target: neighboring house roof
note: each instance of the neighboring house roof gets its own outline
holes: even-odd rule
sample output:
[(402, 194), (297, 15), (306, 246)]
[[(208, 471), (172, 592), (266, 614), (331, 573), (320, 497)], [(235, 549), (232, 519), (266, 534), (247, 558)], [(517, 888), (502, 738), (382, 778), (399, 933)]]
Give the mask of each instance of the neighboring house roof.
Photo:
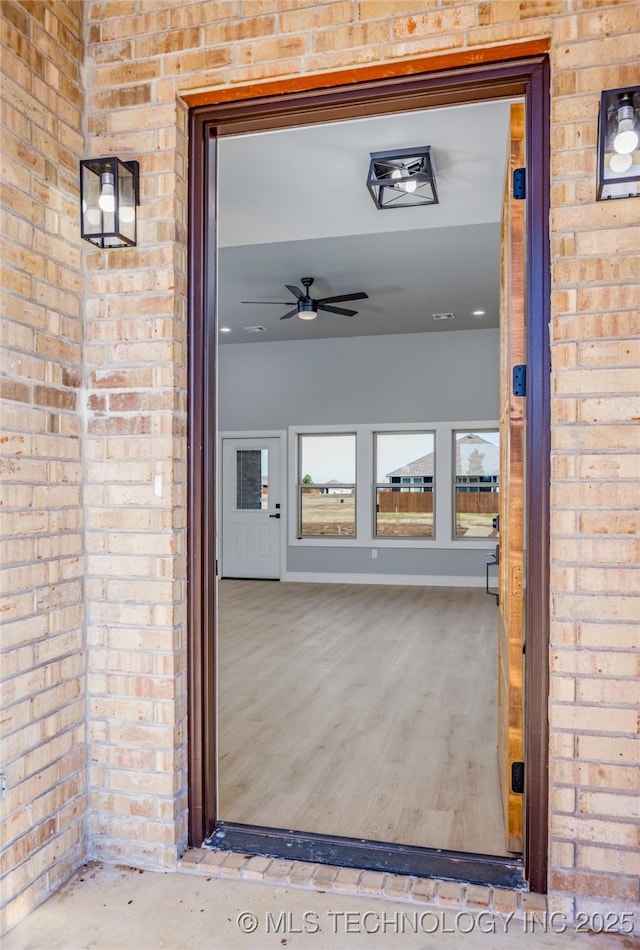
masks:
[[(489, 475), (498, 474), (499, 462), (499, 448), (475, 433), (471, 433), (458, 439), (456, 449), (456, 469), (459, 474), (485, 474)], [(388, 479), (403, 477), (434, 476), (434, 453), (431, 452), (387, 474)], [(464, 451), (465, 446), (483, 446), (482, 450), (478, 449), (473, 449), (469, 452)]]
[(432, 452), (417, 459), (387, 474), (387, 478), (406, 476), (432, 476), (434, 473), (434, 453)]

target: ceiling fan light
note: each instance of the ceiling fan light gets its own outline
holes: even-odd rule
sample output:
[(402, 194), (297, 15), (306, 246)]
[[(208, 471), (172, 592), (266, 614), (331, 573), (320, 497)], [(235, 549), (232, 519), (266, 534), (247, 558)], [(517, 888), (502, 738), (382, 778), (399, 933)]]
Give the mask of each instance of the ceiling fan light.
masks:
[(316, 301), (310, 297), (309, 288), (313, 282), (313, 278), (302, 278), (302, 282), (306, 292), (306, 296), (299, 297), (297, 304), (297, 314), (300, 319), (305, 320), (314, 320), (317, 316)]

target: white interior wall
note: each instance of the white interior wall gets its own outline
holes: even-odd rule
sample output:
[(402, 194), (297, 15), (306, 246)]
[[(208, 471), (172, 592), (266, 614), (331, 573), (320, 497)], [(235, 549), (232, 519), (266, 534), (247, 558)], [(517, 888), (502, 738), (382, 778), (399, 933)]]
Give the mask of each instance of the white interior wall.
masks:
[[(220, 430), (237, 432), (284, 429), (288, 426), (371, 424), (427, 424), (438, 421), (463, 421), (473, 419), (498, 419), (498, 330), (479, 330), (300, 341), (227, 344), (220, 347), (218, 409)], [(496, 547), (489, 542), (484, 550), (468, 549), (462, 541), (456, 548), (385, 547), (374, 561), (368, 548), (347, 548), (343, 546), (287, 547), (287, 573), (370, 576), (475, 578), (478, 583), (484, 576), (486, 557)]]

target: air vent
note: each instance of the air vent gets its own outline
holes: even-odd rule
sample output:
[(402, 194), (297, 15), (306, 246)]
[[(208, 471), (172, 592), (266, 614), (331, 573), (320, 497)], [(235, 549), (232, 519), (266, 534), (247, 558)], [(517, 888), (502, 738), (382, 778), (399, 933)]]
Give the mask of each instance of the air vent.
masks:
[(432, 314), (433, 319), (437, 321), (450, 320), (455, 319), (455, 314), (448, 312), (443, 312), (441, 313), (436, 313)]
[(247, 332), (254, 333), (258, 333), (267, 332), (266, 328), (262, 326), (258, 325), (256, 326), (251, 326), (242, 328)]

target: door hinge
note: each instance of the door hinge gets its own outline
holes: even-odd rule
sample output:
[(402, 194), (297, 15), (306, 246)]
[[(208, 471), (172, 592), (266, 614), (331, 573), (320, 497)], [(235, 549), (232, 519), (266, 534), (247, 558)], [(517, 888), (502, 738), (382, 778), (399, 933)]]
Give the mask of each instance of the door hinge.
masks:
[(513, 198), (517, 200), (524, 200), (526, 197), (526, 169), (523, 167), (514, 169), (513, 174)]
[(512, 391), (514, 396), (526, 396), (526, 364), (520, 364), (513, 367), (512, 384)]
[(518, 794), (524, 794), (524, 761), (517, 761), (512, 763), (511, 768), (511, 792)]

